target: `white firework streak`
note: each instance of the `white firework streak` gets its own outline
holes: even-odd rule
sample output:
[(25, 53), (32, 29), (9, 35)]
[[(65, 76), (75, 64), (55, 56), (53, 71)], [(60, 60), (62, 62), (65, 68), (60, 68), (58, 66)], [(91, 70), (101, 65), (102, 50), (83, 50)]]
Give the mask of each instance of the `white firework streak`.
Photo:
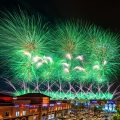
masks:
[(83, 61), (84, 57), (83, 59), (83, 55), (80, 55), (75, 58), (81, 61)]
[(80, 66), (76, 66), (73, 70), (85, 71), (85, 69), (84, 68)]
[[(103, 99), (116, 99), (120, 97), (120, 93), (119, 89), (120, 85), (116, 87), (116, 88), (112, 93), (112, 87), (114, 84), (115, 83), (109, 84), (108, 83), (107, 87), (103, 85), (97, 84), (99, 85), (91, 84), (88, 86), (85, 85), (81, 83), (80, 84), (76, 83), (72, 84), (69, 82), (64, 83), (56, 81), (52, 82), (46, 81), (41, 82), (38, 80), (37, 79), (35, 83), (35, 81), (28, 85), (23, 81), (22, 81), (19, 83), (15, 84), (10, 81), (7, 79), (5, 79), (5, 83), (9, 85), (11, 89), (7, 91), (0, 91), (10, 94), (15, 93), (19, 93), (19, 90), (23, 90), (24, 91), (23, 93), (29, 92), (29, 91), (26, 90), (31, 88), (28, 87), (33, 86), (32, 88), (34, 88), (30, 92), (34, 93), (34, 92), (43, 93), (47, 95), (49, 94), (51, 97), (52, 98), (57, 99), (56, 96), (60, 95), (58, 94), (63, 94), (64, 96), (58, 98), (61, 99), (65, 99), (65, 98), (69, 99), (73, 99), (78, 98), (76, 99), (81, 99), (89, 97), (89, 99), (98, 99), (96, 98)], [(93, 96), (92, 98), (87, 95), (92, 94)], [(110, 96), (107, 95), (110, 93)], [(56, 89), (53, 88), (57, 87), (56, 88)], [(76, 88), (77, 85), (77, 90)], [(101, 95), (103, 96), (98, 96)], [(43, 87), (44, 86), (46, 87)]]

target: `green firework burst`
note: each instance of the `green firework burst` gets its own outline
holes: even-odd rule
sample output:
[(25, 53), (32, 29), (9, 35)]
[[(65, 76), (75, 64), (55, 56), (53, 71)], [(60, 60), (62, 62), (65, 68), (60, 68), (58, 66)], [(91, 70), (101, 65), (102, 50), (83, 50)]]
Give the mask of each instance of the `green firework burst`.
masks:
[(84, 27), (82, 25), (81, 26), (77, 20), (77, 22), (73, 21), (67, 21), (67, 22), (59, 24), (55, 27), (55, 31), (53, 37), (53, 42), (55, 45), (55, 47), (53, 49), (58, 56), (62, 59), (61, 65), (62, 69), (60, 78), (63, 80), (67, 80), (71, 81), (75, 80), (79, 80), (81, 73), (79, 75), (78, 71), (77, 74), (75, 68), (76, 66), (81, 64), (82, 65), (80, 68), (80, 66), (78, 67), (84, 71), (83, 65), (84, 63), (83, 61), (82, 63), (83, 57), (84, 55), (85, 57), (86, 52), (84, 48), (85, 44), (86, 44), (85, 37)]
[(107, 31), (105, 31), (95, 26), (91, 26), (85, 31), (89, 34), (87, 34), (87, 38), (86, 40), (88, 41), (87, 45), (88, 57), (89, 63), (87, 67), (89, 72), (88, 72), (92, 80), (93, 79), (99, 82), (101, 82), (106, 81), (109, 77), (109, 76), (113, 75), (115, 76), (116, 71), (119, 67), (119, 55), (120, 57), (119, 51), (120, 45), (119, 47), (118, 40), (118, 36), (114, 35), (114, 34)]
[(56, 25), (55, 29), (53, 30), (53, 34), (50, 34), (50, 29), (39, 16), (31, 16), (26, 13), (21, 12), (19, 13), (12, 13), (14, 14), (9, 13), (4, 16), (0, 21), (1, 25), (0, 26), (0, 55), (3, 62), (3, 58), (8, 63), (7, 65), (13, 73), (13, 76), (18, 79), (21, 79), (27, 82), (30, 82), (34, 80), (41, 80), (54, 81), (56, 80), (74, 82), (72, 81), (83, 82), (89, 82), (93, 81), (98, 82), (103, 82), (108, 80), (111, 75), (115, 74), (119, 67), (119, 51), (118, 38), (113, 34), (107, 31), (105, 31), (95, 26), (87, 26), (74, 21), (68, 21), (64, 23)]
[(67, 80), (74, 81), (74, 80), (79, 82), (83, 81), (92, 82), (90, 81), (102, 82), (107, 81), (111, 75), (115, 75), (114, 74), (119, 67), (119, 51), (118, 36), (113, 34), (98, 27), (90, 25), (80, 25), (76, 23), (72, 22), (66, 22), (66, 23), (58, 25), (56, 28), (56, 32), (55, 33), (56, 37), (53, 37), (57, 40), (54, 40), (57, 47), (56, 48), (57, 54), (59, 54), (61, 58), (62, 58), (64, 62), (60, 63), (63, 65), (62, 78), (63, 79)]
[(62, 55), (60, 56), (65, 56), (67, 54), (75, 55), (80, 53), (80, 52), (82, 53), (84, 49), (83, 49), (85, 41), (84, 36), (84, 28), (81, 27), (83, 26), (80, 26), (79, 22), (69, 21), (67, 21), (67, 22), (59, 24), (55, 27), (55, 30), (54, 35), (55, 33), (53, 40), (55, 41), (53, 41), (56, 47), (54, 48), (58, 54)]
[(47, 25), (42, 20), (39, 16), (35, 17), (36, 16), (30, 16), (26, 13), (20, 12), (21, 13), (16, 13), (10, 14), (12, 13), (5, 14), (4, 18), (1, 19), (0, 32), (1, 33), (0, 38), (0, 44), (1, 50), (0, 50), (2, 59), (3, 58), (6, 58), (9, 63), (11, 70), (15, 73), (13, 74), (19, 78), (21, 78), (26, 80), (30, 79), (28, 80), (34, 79), (36, 71), (36, 69), (33, 63), (32, 59), (37, 56), (42, 57), (46, 54), (48, 54), (48, 50), (49, 51), (47, 46), (48, 44), (47, 37), (49, 33), (49, 30)]

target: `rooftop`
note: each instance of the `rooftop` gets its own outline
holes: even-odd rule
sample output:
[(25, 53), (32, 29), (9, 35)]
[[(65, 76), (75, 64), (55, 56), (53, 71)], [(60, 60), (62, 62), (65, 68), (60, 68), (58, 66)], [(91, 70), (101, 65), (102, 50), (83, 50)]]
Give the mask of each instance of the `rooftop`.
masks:
[(29, 93), (25, 94), (18, 96), (16, 97), (49, 97), (50, 99), (50, 97), (41, 93)]
[(13, 96), (6, 94), (0, 93), (0, 97), (13, 97)]

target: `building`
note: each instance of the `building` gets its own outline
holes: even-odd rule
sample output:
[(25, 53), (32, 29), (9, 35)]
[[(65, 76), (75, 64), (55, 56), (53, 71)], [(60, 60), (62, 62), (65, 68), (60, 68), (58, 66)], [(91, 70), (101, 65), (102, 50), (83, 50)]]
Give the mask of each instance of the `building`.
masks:
[(4, 120), (46, 120), (55, 119), (53, 118), (58, 117), (64, 114), (71, 108), (71, 104), (67, 101), (54, 101), (50, 100), (50, 97), (40, 93), (30, 93), (15, 97), (3, 94), (0, 94), (0, 120), (6, 119)]
[(14, 105), (12, 101), (13, 99), (13, 97), (8, 95), (2, 94), (0, 92), (0, 120), (2, 120), (4, 118), (5, 119), (9, 118), (10, 119), (13, 113), (13, 109), (12, 111)]
[(51, 100), (49, 106), (48, 115), (48, 119), (50, 119), (56, 117), (58, 118), (59, 117), (63, 116), (67, 113), (70, 108), (71, 110), (71, 105), (69, 101), (61, 100), (63, 101), (59, 100)]

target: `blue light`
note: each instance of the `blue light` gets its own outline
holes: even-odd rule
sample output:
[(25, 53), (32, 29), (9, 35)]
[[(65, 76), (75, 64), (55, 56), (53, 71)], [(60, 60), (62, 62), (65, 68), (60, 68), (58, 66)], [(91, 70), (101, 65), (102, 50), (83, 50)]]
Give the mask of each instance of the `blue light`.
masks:
[(104, 108), (103, 109), (104, 111), (109, 112), (116, 112), (115, 105), (116, 107), (116, 105), (112, 103), (113, 104), (107, 104), (109, 103), (105, 104)]
[(57, 102), (57, 105), (61, 105), (61, 102)]
[(50, 107), (53, 107), (54, 105), (55, 104), (50, 104)]
[(97, 102), (97, 100), (91, 100), (90, 102), (94, 104), (98, 103)]
[(116, 103), (112, 100), (108, 100), (107, 103), (112, 104)]
[(18, 103), (17, 105), (16, 103), (15, 107), (19, 107)]
[(24, 106), (29, 107), (30, 105), (29, 104), (25, 104)]

